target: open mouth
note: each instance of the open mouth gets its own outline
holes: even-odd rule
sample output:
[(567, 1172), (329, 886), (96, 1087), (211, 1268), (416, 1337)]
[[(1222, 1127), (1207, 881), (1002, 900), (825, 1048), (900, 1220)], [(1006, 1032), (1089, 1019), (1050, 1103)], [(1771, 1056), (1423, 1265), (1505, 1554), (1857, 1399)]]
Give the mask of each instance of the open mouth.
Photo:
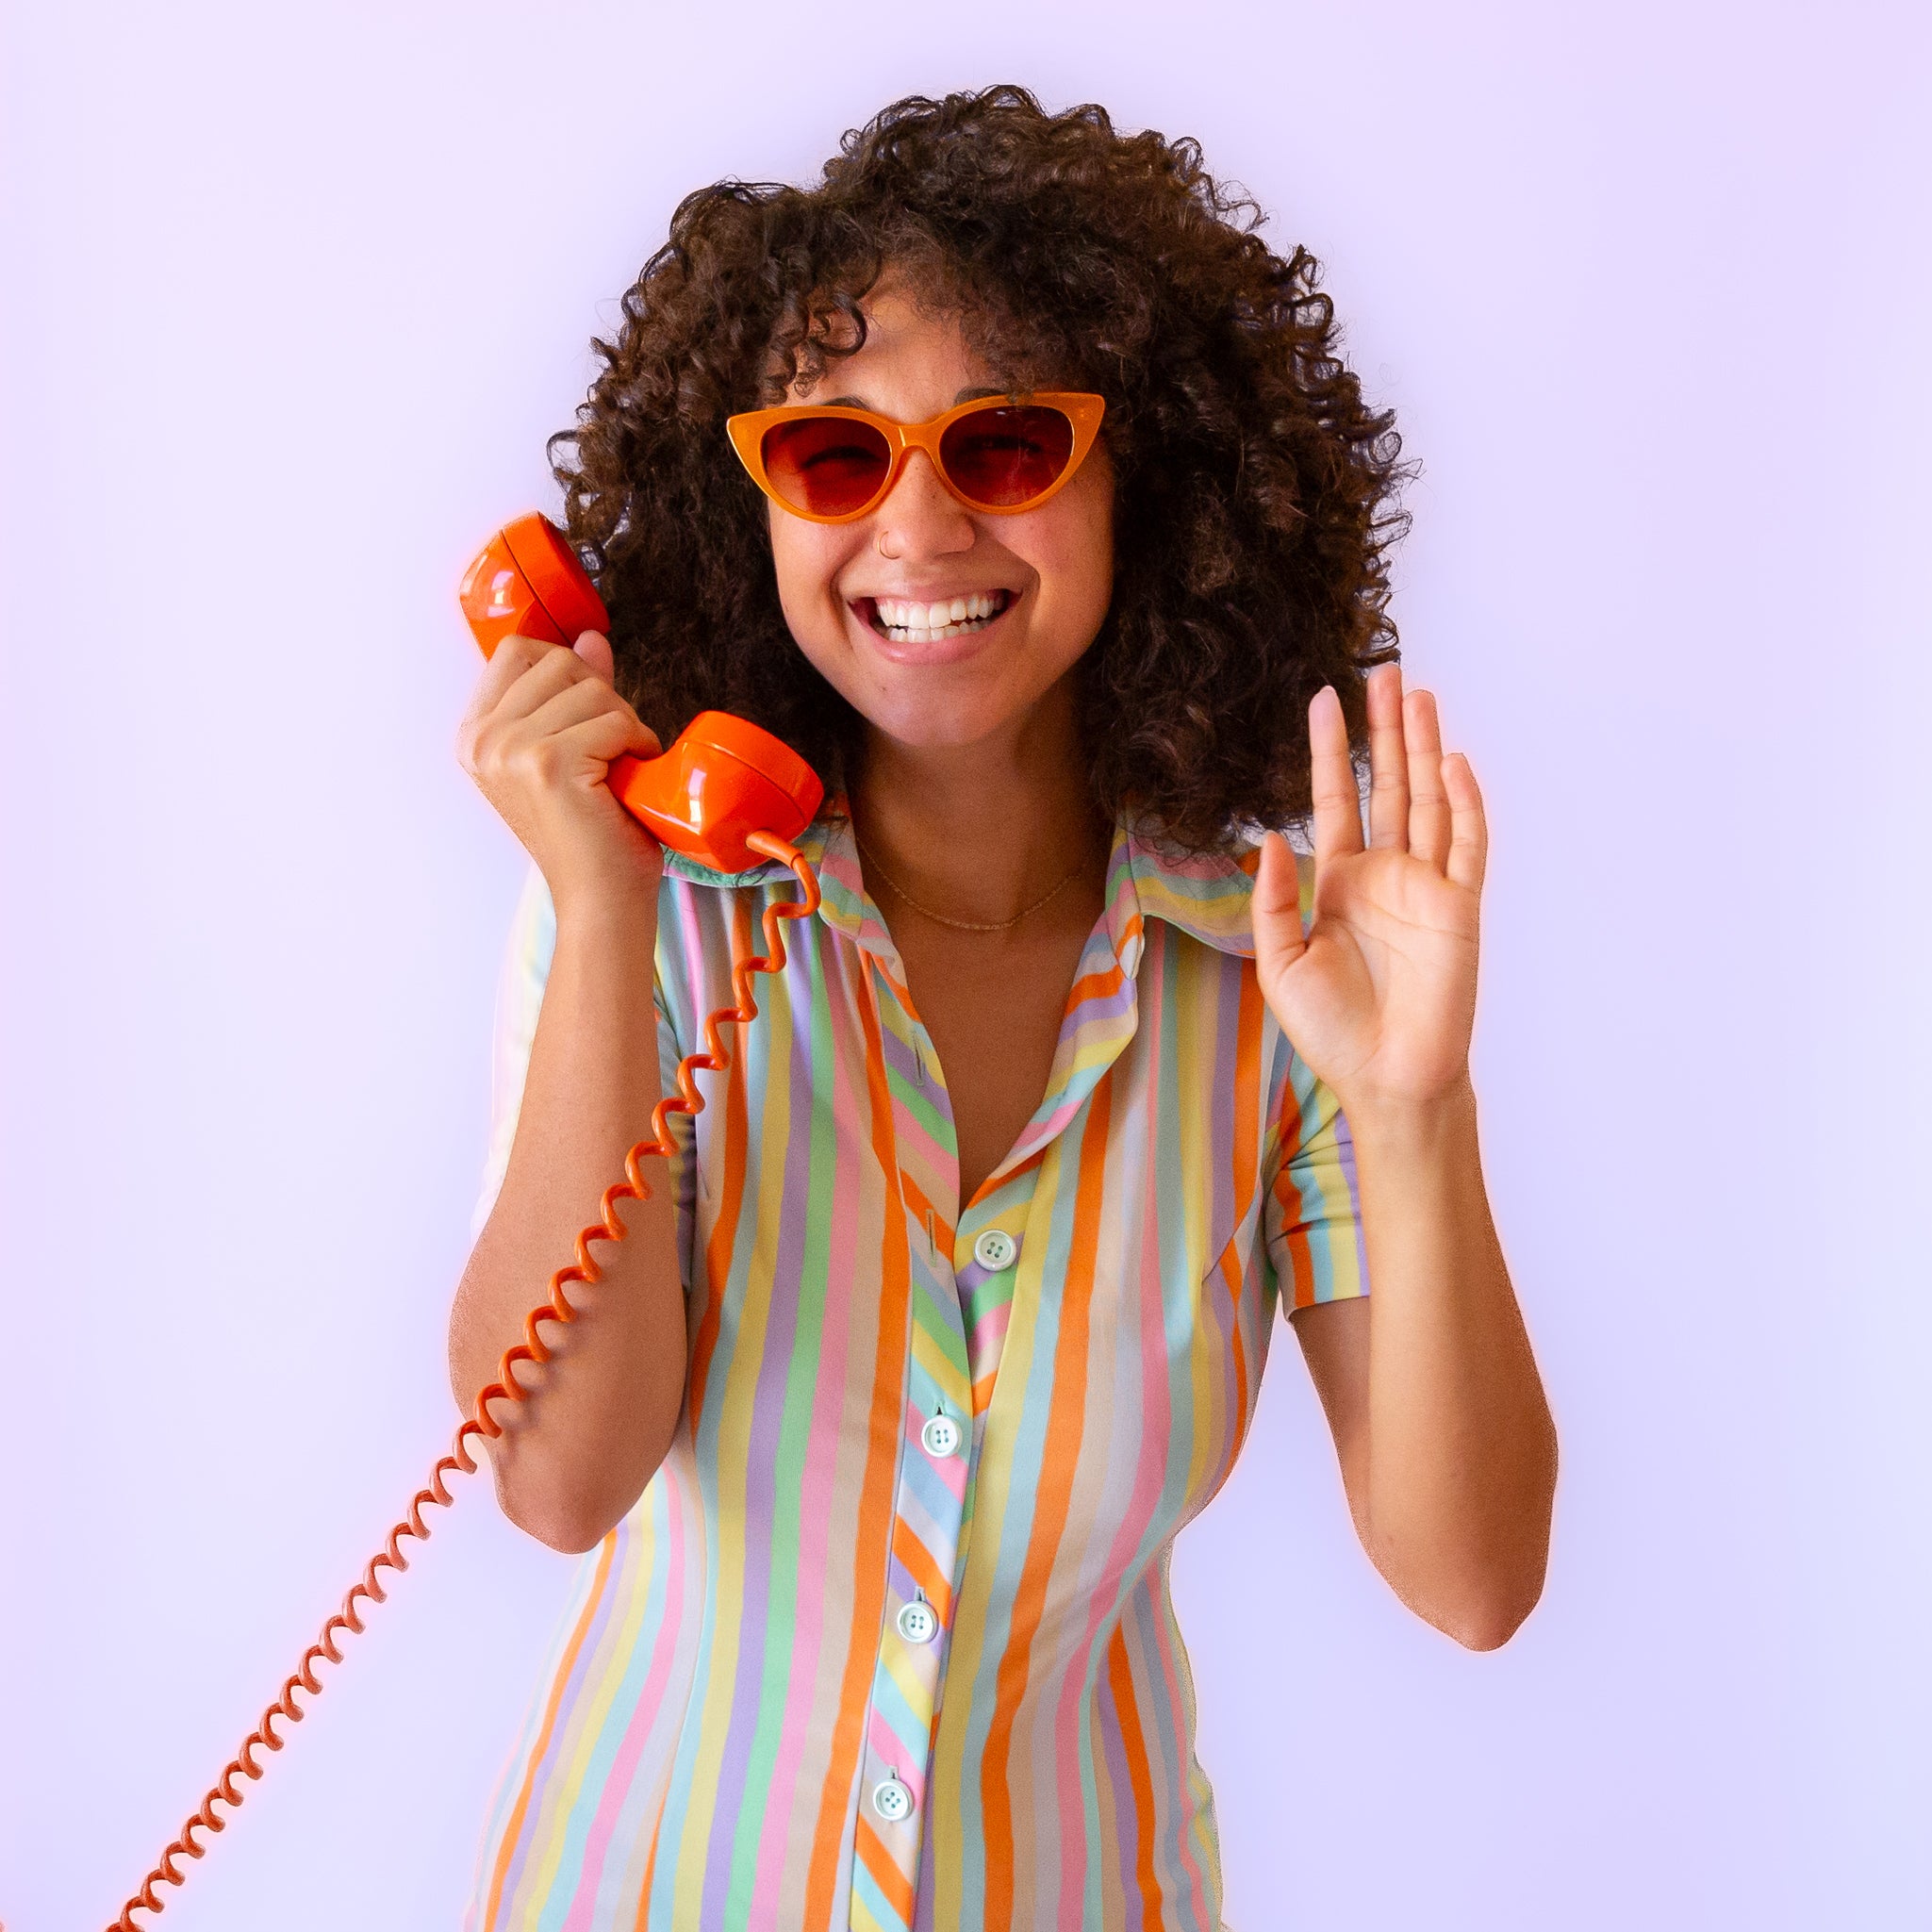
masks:
[(857, 599), (854, 609), (873, 630), (894, 643), (914, 644), (938, 641), (981, 631), (1005, 612), (1015, 599), (1012, 592), (1002, 589), (927, 603), (892, 599)]

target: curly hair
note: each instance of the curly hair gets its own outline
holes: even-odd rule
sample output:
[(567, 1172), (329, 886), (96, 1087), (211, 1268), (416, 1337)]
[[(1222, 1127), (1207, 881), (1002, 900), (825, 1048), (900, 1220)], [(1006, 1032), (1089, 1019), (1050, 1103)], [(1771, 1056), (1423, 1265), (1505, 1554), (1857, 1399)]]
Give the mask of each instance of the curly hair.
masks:
[(1082, 742), (1097, 807), (1183, 852), (1230, 852), (1252, 826), (1293, 823), (1311, 809), (1306, 705), (1324, 682), (1336, 686), (1356, 746), (1365, 732), (1363, 671), (1397, 653), (1388, 603), (1387, 553), (1401, 532), (1399, 439), (1340, 358), (1332, 305), (1305, 248), (1283, 259), (1260, 240), (1257, 205), (1210, 176), (1194, 140), (1118, 133), (1098, 105), (1049, 115), (1025, 89), (999, 85), (981, 92), (902, 99), (845, 138), (816, 188), (723, 181), (692, 193), (676, 208), (669, 238), (624, 296), (617, 341), (593, 343), (603, 365), (572, 430), (552, 440), (552, 458), (566, 493), (568, 528), (610, 606), (619, 687), (665, 740), (703, 707), (739, 712), (790, 741), (838, 792), (855, 768), (863, 722), (791, 641), (780, 606), (764, 500), (728, 446), (726, 416), (774, 402), (865, 340), (864, 298), (888, 270), (906, 275), (918, 301), (957, 316), (969, 342), (1012, 393), (1060, 387), (1101, 393), (1115, 480), (1115, 573), (1108, 615), (1079, 669)]

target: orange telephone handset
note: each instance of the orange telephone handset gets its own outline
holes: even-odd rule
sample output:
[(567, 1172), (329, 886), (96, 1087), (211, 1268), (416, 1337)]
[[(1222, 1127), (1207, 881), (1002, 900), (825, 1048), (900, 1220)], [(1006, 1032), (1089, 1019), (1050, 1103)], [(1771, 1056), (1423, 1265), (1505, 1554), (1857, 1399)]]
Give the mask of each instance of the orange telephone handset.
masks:
[[(810, 823), (822, 798), (822, 785), (808, 765), (780, 739), (741, 718), (720, 711), (700, 713), (663, 755), (647, 761), (626, 756), (613, 761), (606, 780), (614, 795), (662, 842), (720, 872), (740, 872), (758, 863), (761, 855), (744, 842), (756, 830), (791, 841)], [(480, 553), (463, 580), (458, 600), (486, 657), (510, 634), (570, 645), (585, 630), (607, 631), (609, 616), (575, 554), (549, 520), (535, 513), (504, 526)]]
[[(702, 1111), (696, 1072), (723, 1070), (730, 1063), (721, 1030), (756, 1016), (751, 976), (784, 969), (783, 923), (816, 911), (819, 889), (811, 866), (791, 842), (811, 822), (823, 794), (819, 780), (801, 757), (775, 736), (735, 716), (716, 711), (700, 714), (661, 757), (614, 760), (606, 778), (615, 795), (662, 842), (717, 870), (735, 874), (771, 859), (789, 866), (801, 889), (799, 899), (768, 902), (762, 919), (766, 954), (733, 961), (734, 1003), (705, 1019), (703, 1050), (685, 1056), (676, 1073), (677, 1091), (660, 1099), (652, 1117), (652, 1136), (628, 1150), (622, 1175), (601, 1197), (602, 1218), (578, 1233), (573, 1260), (551, 1276), (548, 1298), (528, 1313), (520, 1341), (509, 1348), (429, 1478), (264, 1714), (108, 1932), (140, 1932), (132, 1914), (164, 1909), (154, 1887), (183, 1883), (179, 1860), (206, 1854), (200, 1837), (225, 1827), (217, 1806), (239, 1807), (246, 1793), (236, 1781), (264, 1775), (256, 1753), (283, 1747), (276, 1725), (304, 1717), (297, 1691), (313, 1697), (324, 1687), (316, 1665), (342, 1661), (338, 1637), (362, 1633), (362, 1608), (387, 1597), (380, 1569), (405, 1570), (405, 1541), (429, 1539), (424, 1508), (449, 1506), (448, 1476), (475, 1472), (472, 1441), (503, 1433), (488, 1405), (526, 1399), (513, 1373), (517, 1363), (550, 1359), (539, 1328), (576, 1318), (565, 1288), (602, 1277), (589, 1244), (621, 1241), (626, 1231), (618, 1205), (649, 1194), (639, 1164), (648, 1155), (671, 1153), (668, 1116)], [(567, 645), (585, 630), (607, 628), (608, 614), (577, 558), (553, 524), (534, 514), (504, 527), (477, 557), (460, 586), (461, 606), (486, 656), (511, 634)]]

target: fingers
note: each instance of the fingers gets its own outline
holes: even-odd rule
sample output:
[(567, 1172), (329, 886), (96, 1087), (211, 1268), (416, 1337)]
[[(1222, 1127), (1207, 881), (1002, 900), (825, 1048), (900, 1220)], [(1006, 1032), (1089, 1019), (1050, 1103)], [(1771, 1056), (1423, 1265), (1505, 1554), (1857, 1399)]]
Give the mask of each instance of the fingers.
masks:
[(660, 749), (655, 735), (637, 718), (631, 706), (594, 675), (577, 681), (544, 702), (519, 724), (516, 734), (518, 740), (555, 740), (560, 751), (584, 751), (606, 761), (626, 753), (645, 757), (654, 756)]
[(597, 631), (587, 631), (579, 636), (572, 649), (574, 655), (606, 685), (614, 685), (614, 657), (608, 637)]
[(536, 639), (513, 636), (500, 643), (478, 680), (458, 729), (458, 756), (471, 772), (477, 741), (484, 733), (528, 715), (568, 685), (591, 677), (589, 670), (570, 652)]
[(1263, 834), (1251, 907), (1258, 966), (1266, 974), (1293, 964), (1307, 946), (1302, 918), (1299, 873), (1293, 850), (1279, 832)]
[(465, 715), (465, 725), (492, 712), (510, 689), (533, 668), (545, 663), (555, 654), (554, 647), (537, 639), (517, 635), (503, 639), (486, 663), (472, 692)]
[[(520, 715), (515, 706), (539, 673), (535, 670), (518, 683), (495, 716), (486, 723), (483, 737), (507, 748), (567, 740), (573, 746), (582, 746), (581, 727), (597, 724), (600, 743), (608, 737), (617, 747), (611, 757), (626, 751), (649, 756), (657, 751), (656, 737), (636, 718), (631, 706), (607, 685), (591, 673), (581, 674)], [(615, 721), (611, 727), (602, 725), (605, 719)]]
[(1401, 672), (1394, 664), (1376, 667), (1366, 680), (1371, 770), (1369, 807), (1369, 847), (1403, 850), (1408, 847), (1411, 800), (1408, 759), (1405, 745)]
[(603, 714), (632, 715), (629, 706), (606, 685), (591, 674), (575, 680), (518, 718), (504, 720), (516, 725), (518, 736), (553, 735)]
[(654, 735), (626, 707), (606, 710), (554, 734), (553, 739), (564, 768), (579, 768), (583, 760), (598, 760), (607, 765), (625, 754), (646, 758), (656, 755), (659, 748)]
[[(553, 772), (565, 753), (611, 759), (628, 752), (649, 757), (658, 751), (657, 741), (608, 683), (609, 651), (607, 640), (592, 632), (580, 638), (583, 651), (567, 650), (521, 636), (510, 637), (499, 645), (479, 684), (458, 735), (458, 756), (465, 768), (481, 781), (487, 768), (499, 768), (535, 749), (545, 773)], [(616, 723), (598, 723), (587, 737), (562, 738), (573, 729), (607, 718)], [(591, 751), (592, 741), (610, 750)]]
[[(1459, 884), (1479, 892), (1486, 864), (1487, 831), (1480, 795), (1466, 756), (1444, 753), (1435, 697), (1424, 689), (1404, 694), (1397, 666), (1378, 666), (1366, 679), (1371, 769), (1368, 815), (1370, 847), (1407, 851)], [(1310, 705), (1310, 730), (1314, 851), (1317, 865), (1363, 849), (1357, 788), (1340, 702), (1332, 687), (1325, 686)]]
[(1413, 689), (1406, 695), (1403, 705), (1410, 797), (1408, 845), (1411, 854), (1429, 864), (1439, 873), (1443, 872), (1451, 839), (1451, 809), (1442, 778), (1443, 760), (1438, 715), (1432, 693)]
[[(626, 753), (649, 757), (656, 749), (654, 738), (622, 702), (588, 679), (583, 686), (562, 694), (533, 717), (501, 728), (486, 728), (475, 740), (469, 769), (486, 794), (498, 802), (514, 793), (549, 796), (561, 787), (586, 788), (603, 784), (608, 764)], [(594, 702), (601, 691), (604, 702)]]
[(1479, 894), (1486, 866), (1487, 839), (1486, 823), (1480, 794), (1467, 758), (1458, 751), (1441, 761), (1442, 776), (1451, 813), (1451, 836), (1446, 862), (1446, 876), (1452, 882)]
[(1318, 866), (1335, 857), (1362, 850), (1362, 843), (1359, 793), (1339, 697), (1332, 687), (1325, 685), (1311, 702), (1309, 716), (1314, 855)]
[(513, 636), (501, 642), (480, 677), (459, 728), (457, 744), (459, 759), (474, 773), (478, 743), (487, 735), (495, 735), (537, 712), (556, 694), (581, 683), (609, 694), (609, 685), (598, 682), (595, 672), (571, 652), (530, 637)]

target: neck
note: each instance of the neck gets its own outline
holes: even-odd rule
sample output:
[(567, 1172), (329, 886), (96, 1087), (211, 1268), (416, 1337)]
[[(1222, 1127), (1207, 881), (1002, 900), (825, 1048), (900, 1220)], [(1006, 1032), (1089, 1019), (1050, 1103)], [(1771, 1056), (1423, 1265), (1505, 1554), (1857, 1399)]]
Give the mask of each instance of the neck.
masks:
[(866, 849), (895, 882), (926, 906), (958, 919), (994, 923), (1009, 919), (1060, 882), (1082, 859), (1101, 860), (1105, 830), (1088, 794), (1069, 691), (1055, 690), (1010, 731), (969, 746), (916, 747), (868, 731), (864, 761), (850, 794), (851, 810)]

